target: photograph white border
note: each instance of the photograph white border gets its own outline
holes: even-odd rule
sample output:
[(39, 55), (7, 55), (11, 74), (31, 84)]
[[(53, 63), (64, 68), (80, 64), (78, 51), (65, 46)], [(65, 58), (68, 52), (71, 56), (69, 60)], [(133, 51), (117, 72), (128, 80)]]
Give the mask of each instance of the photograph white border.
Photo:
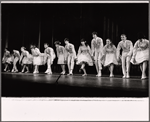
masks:
[[(20, 98), (11, 98), (1, 97), (1, 120), (4, 121), (149, 121), (149, 97), (145, 98), (54, 98)], [(149, 1), (1, 1), (1, 3), (149, 3)], [(71, 108), (69, 108), (65, 106), (69, 106)], [(128, 114), (129, 116), (126, 115)]]

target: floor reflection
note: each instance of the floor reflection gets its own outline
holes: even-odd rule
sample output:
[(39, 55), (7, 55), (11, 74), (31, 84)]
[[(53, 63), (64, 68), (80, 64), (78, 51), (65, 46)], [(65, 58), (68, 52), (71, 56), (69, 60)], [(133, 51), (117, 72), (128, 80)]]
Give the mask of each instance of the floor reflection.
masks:
[(6, 78), (10, 79), (34, 82), (41, 83), (48, 83), (53, 84), (51, 83), (56, 83), (56, 79), (57, 80), (59, 81), (57, 83), (61, 85), (66, 85), (82, 87), (103, 87), (112, 88), (110, 87), (117, 88), (134, 89), (147, 89), (148, 85), (148, 79), (144, 80), (138, 79), (125, 79), (121, 78), (99, 77), (85, 76), (85, 77), (74, 75), (69, 76), (65, 75), (54, 74), (50, 75), (44, 74), (34, 74), (30, 73), (26, 74), (20, 73), (3, 73), (3, 78), (8, 79)]

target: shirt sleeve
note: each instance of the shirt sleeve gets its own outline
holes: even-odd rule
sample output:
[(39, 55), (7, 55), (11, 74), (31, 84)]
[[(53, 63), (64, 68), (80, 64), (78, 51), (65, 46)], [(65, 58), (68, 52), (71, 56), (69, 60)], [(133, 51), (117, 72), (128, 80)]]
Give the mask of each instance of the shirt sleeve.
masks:
[(53, 61), (55, 58), (55, 53), (53, 49), (51, 47), (50, 50), (50, 54)]
[(94, 40), (92, 38), (91, 45), (91, 54), (93, 57), (94, 53), (94, 42), (93, 44)]
[(103, 50), (103, 46), (104, 48), (103, 41), (100, 37), (99, 42), (100, 40), (100, 48), (102, 52)]
[(73, 54), (76, 59), (76, 53), (74, 45), (71, 45), (72, 47)]
[(120, 55), (121, 45), (121, 43), (120, 41), (117, 47), (117, 51), (116, 49), (117, 53), (116, 51), (117, 59)]
[(64, 49), (65, 53), (64, 51), (65, 59), (66, 60), (67, 60), (68, 52), (66, 48), (67, 48), (65, 45), (65, 51)]
[(130, 50), (128, 54), (130, 57), (132, 55), (133, 51), (133, 44), (130, 40)]

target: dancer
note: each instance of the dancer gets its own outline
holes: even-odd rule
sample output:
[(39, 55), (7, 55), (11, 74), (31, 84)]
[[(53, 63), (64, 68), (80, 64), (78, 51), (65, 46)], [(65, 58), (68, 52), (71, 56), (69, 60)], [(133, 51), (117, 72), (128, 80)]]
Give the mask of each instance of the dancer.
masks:
[(33, 55), (33, 59), (34, 71), (33, 72), (34, 74), (39, 73), (39, 66), (44, 64), (44, 57), (42, 56), (40, 51), (35, 45), (31, 45), (30, 47), (32, 55)]
[(56, 57), (54, 51), (51, 47), (50, 48), (48, 43), (44, 43), (44, 48), (45, 48), (44, 52), (46, 56), (46, 60), (45, 61), (47, 64), (47, 71), (46, 69), (45, 73), (50, 74), (52, 74), (51, 65), (52, 65), (55, 58)]
[(141, 68), (142, 74), (141, 79), (145, 79), (147, 78), (146, 74), (146, 70), (149, 59), (149, 40), (145, 39), (145, 36), (143, 34), (139, 34), (139, 38), (134, 45), (133, 54), (131, 61), (131, 63), (135, 64), (136, 65), (140, 65), (140, 70)]
[(73, 44), (69, 43), (69, 39), (67, 38), (65, 38), (64, 41), (66, 45), (65, 46), (65, 62), (67, 62), (69, 73), (68, 75), (73, 75), (74, 63), (76, 59), (76, 54), (75, 49)]
[(122, 62), (122, 66), (123, 78), (129, 78), (130, 77), (129, 72), (130, 74), (130, 62), (132, 54), (133, 49), (133, 45), (131, 41), (129, 40), (127, 40), (127, 38), (125, 34), (122, 34), (121, 36), (121, 40), (118, 45), (117, 48), (117, 59), (119, 62), (120, 52), (121, 48), (123, 50), (121, 58)]
[(19, 62), (20, 56), (20, 52), (17, 50), (13, 50), (13, 54), (14, 58), (13, 63), (13, 67), (11, 72), (18, 72), (17, 65), (18, 60)]
[(6, 72), (10, 72), (10, 70), (9, 65), (13, 62), (10, 52), (7, 48), (5, 48), (4, 53), (2, 60), (2, 62), (5, 66), (4, 71)]
[[(31, 54), (29, 54), (29, 53), (26, 49), (25, 47), (21, 47), (21, 54), (19, 62), (20, 65), (22, 62), (23, 67), (21, 72), (24, 73), (24, 72), (26, 73), (29, 73), (29, 65), (33, 63), (33, 58)], [(26, 68), (26, 72), (25, 71), (25, 70)]]
[(81, 65), (80, 71), (81, 70), (83, 70), (84, 74), (81, 76), (86, 76), (87, 75), (85, 67), (86, 64), (90, 65), (88, 66), (93, 66), (93, 62), (91, 54), (91, 50), (89, 46), (90, 45), (87, 45), (85, 40), (83, 39), (81, 39), (81, 45), (78, 50), (77, 59), (76, 65), (77, 63), (77, 65)]
[(103, 54), (101, 58), (101, 60), (103, 63), (104, 67), (107, 67), (108, 65), (110, 73), (110, 77), (114, 77), (113, 71), (114, 67), (114, 65), (118, 65), (118, 63), (116, 55), (116, 47), (115, 46), (110, 39), (106, 39), (106, 44), (103, 49)]
[(65, 49), (62, 45), (61, 47), (61, 42), (57, 41), (55, 41), (56, 50), (58, 59), (57, 64), (59, 64), (60, 65), (62, 70), (61, 74), (64, 75), (66, 71), (65, 70), (65, 63), (66, 65), (65, 58)]
[(101, 38), (97, 36), (97, 32), (93, 32), (92, 34), (93, 38), (91, 42), (92, 56), (94, 58), (96, 69), (98, 74), (95, 76), (101, 77), (102, 74), (101, 73), (102, 68), (101, 59), (100, 61), (102, 54), (103, 46), (103, 42), (102, 38)]

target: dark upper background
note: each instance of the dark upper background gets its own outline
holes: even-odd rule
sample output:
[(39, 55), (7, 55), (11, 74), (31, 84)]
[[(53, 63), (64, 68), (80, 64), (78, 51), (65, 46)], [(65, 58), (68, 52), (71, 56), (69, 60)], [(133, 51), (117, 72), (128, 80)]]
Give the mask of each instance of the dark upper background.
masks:
[(97, 4), (99, 3), (93, 4), (89, 4), (2, 4), (2, 48), (5, 48), (5, 43), (8, 39), (8, 48), (15, 49), (19, 49), (23, 45), (28, 48), (31, 43), (35, 43), (38, 47), (39, 34), (40, 32), (40, 42), (41, 40), (40, 46), (41, 52), (44, 50), (43, 45), (44, 42), (49, 42), (50, 46), (54, 46), (53, 43), (57, 39), (64, 43), (63, 41), (65, 37), (69, 38), (71, 43), (75, 44), (76, 50), (78, 49), (80, 42), (80, 38), (85, 38), (90, 45), (92, 37), (91, 33), (94, 31), (97, 31), (99, 36), (103, 38), (104, 44), (105, 44), (107, 38), (111, 38), (116, 46), (120, 40), (120, 34), (123, 33), (127, 34), (128, 39), (132, 40), (134, 44), (137, 39), (137, 33), (141, 31), (145, 33), (145, 34), (148, 39), (148, 4), (143, 3), (139, 4)]
[(85, 38), (90, 45), (92, 37), (91, 33), (94, 31), (98, 31), (98, 36), (102, 37), (105, 45), (107, 38), (111, 38), (113, 42), (116, 46), (120, 40), (120, 34), (124, 33), (127, 34), (128, 39), (133, 41), (133, 45), (137, 39), (137, 33), (143, 31), (148, 39), (148, 3), (124, 4), (106, 4), (98, 3), (94, 4), (90, 3), (91, 4), (1, 4), (2, 14), (2, 53), (5, 46), (12, 50), (13, 49), (20, 50), (20, 47), (23, 46), (27, 47), (28, 50), (31, 43), (35, 43), (38, 47), (38, 42), (40, 39), (40, 49), (42, 53), (44, 50), (43, 43), (48, 42), (54, 49), (54, 44), (53, 44), (55, 40), (60, 40), (64, 46), (63, 40), (67, 37), (71, 40), (69, 41), (74, 44), (77, 52), (80, 43), (80, 39)]

